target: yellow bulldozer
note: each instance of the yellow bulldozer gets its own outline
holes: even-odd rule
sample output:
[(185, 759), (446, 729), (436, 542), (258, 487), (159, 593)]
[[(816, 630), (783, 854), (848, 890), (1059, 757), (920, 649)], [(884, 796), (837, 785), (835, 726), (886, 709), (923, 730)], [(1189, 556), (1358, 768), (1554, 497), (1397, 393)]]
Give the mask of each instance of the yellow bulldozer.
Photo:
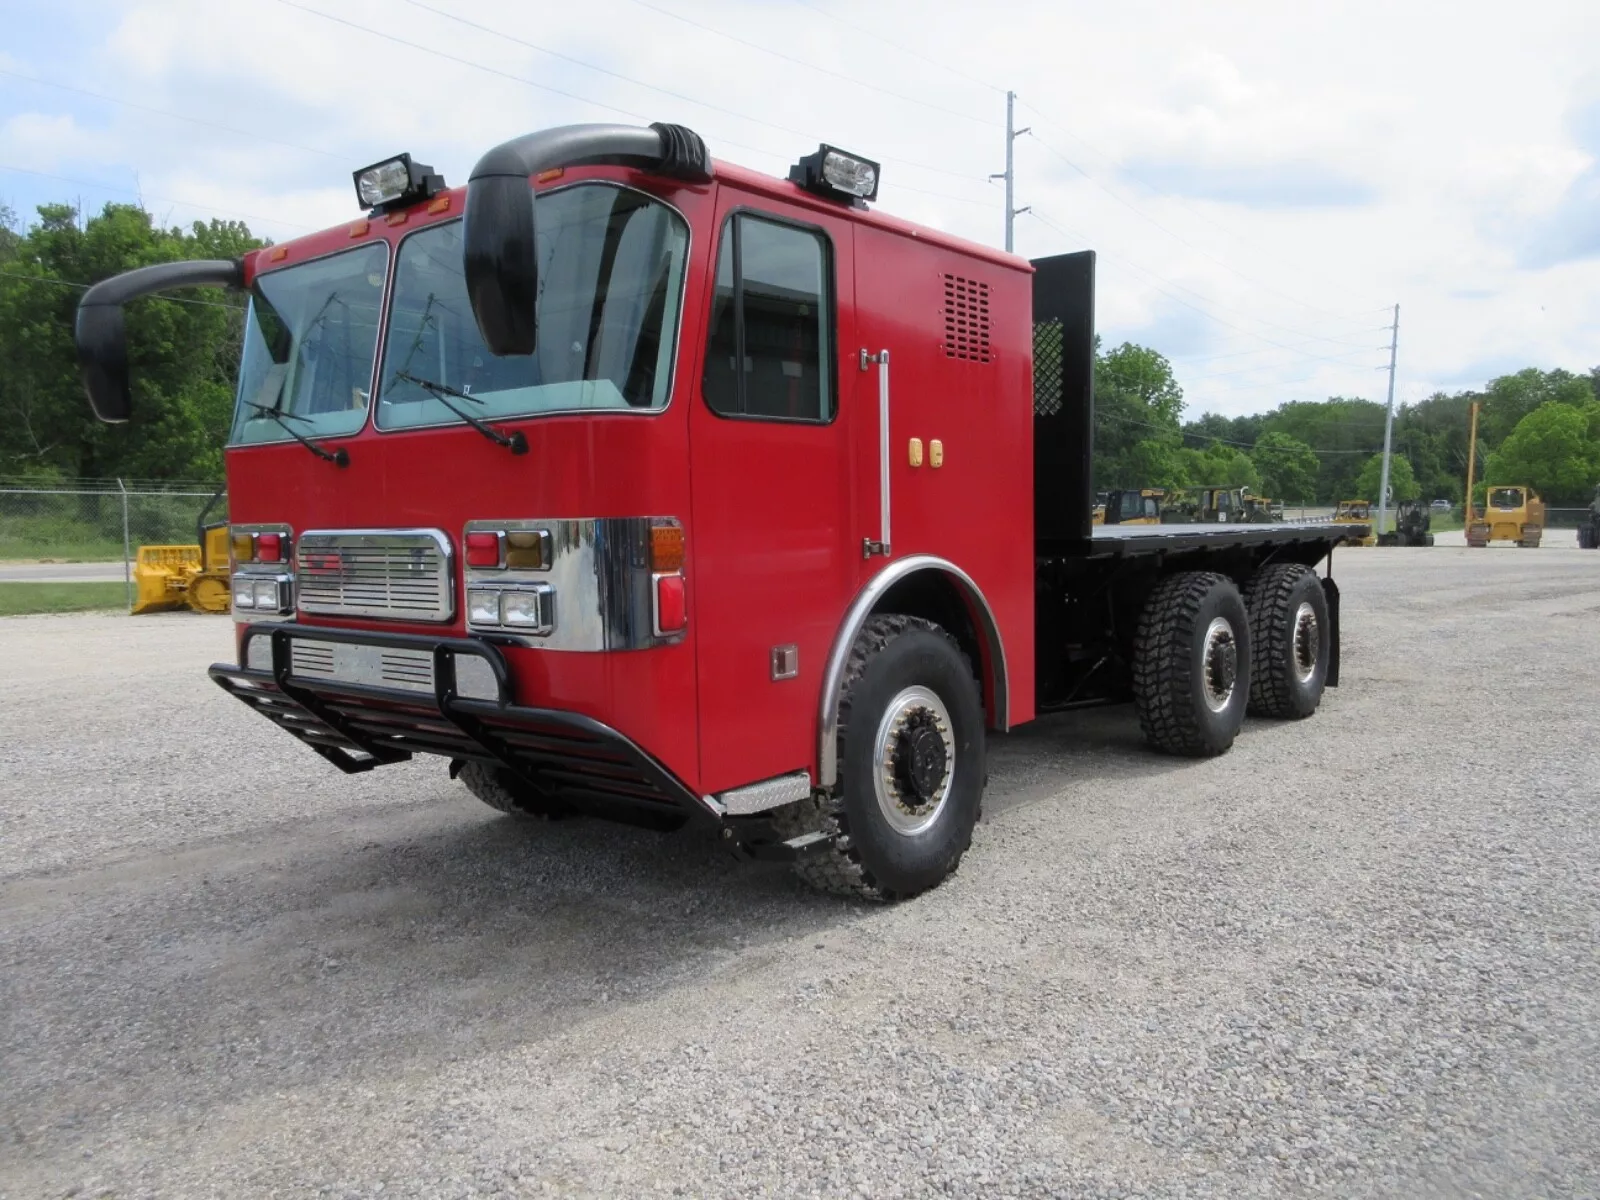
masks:
[(1377, 541), (1373, 528), (1372, 506), (1370, 501), (1357, 499), (1339, 501), (1332, 519), (1334, 524), (1362, 526), (1365, 528), (1359, 533), (1354, 533), (1345, 539), (1346, 545), (1373, 546)]
[(1541, 544), (1545, 515), (1545, 504), (1532, 488), (1524, 486), (1500, 486), (1487, 488), (1483, 513), (1470, 512), (1466, 527), (1466, 542), (1470, 547), (1485, 547), (1494, 541), (1511, 541), (1520, 547), (1536, 548)]
[(220, 493), (203, 510), (197, 523), (198, 545), (140, 545), (133, 570), (134, 598), (131, 615), (187, 608), (200, 613), (227, 613), (230, 607), (230, 565), (229, 528), (227, 522), (206, 523), (206, 517), (219, 497)]

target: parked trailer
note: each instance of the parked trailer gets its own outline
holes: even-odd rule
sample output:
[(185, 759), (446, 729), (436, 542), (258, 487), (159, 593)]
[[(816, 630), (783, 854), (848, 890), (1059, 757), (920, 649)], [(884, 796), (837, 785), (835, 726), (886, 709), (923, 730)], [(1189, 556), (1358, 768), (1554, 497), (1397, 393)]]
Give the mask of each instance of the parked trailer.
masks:
[(968, 848), (985, 786), (985, 737), (1074, 706), (1132, 701), (1147, 741), (1170, 754), (1220, 755), (1246, 715), (1308, 717), (1338, 675), (1338, 589), (1313, 569), (1354, 532), (1349, 525), (1091, 526), (1094, 254), (1027, 261), (872, 211), (877, 164), (823, 146), (781, 180), (713, 161), (688, 129), (572, 126), (531, 134), (490, 151), (459, 190), (404, 155), (355, 174), (363, 217), (229, 262), (159, 264), (99, 283), (82, 300), (76, 334), (91, 403), (110, 422), (130, 415), (121, 304), (170, 286), (221, 285), (250, 293), (238, 402), (227, 454), (237, 660), (210, 668), (217, 684), (348, 773), (431, 753), (488, 805), (516, 815), (591, 814), (663, 828), (702, 825), (745, 855), (791, 861), (812, 883), (879, 899), (911, 896), (944, 880)]

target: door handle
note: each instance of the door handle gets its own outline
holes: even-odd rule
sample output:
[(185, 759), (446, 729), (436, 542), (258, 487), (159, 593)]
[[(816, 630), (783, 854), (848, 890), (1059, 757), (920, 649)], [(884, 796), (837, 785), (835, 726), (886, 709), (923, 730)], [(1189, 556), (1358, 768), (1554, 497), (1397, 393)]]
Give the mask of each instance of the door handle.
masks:
[(889, 557), (891, 553), (890, 415), (889, 351), (884, 349), (874, 354), (863, 348), (860, 352), (860, 370), (865, 371), (875, 364), (879, 367), (880, 501), (880, 539), (875, 540), (863, 538), (863, 559), (878, 555)]

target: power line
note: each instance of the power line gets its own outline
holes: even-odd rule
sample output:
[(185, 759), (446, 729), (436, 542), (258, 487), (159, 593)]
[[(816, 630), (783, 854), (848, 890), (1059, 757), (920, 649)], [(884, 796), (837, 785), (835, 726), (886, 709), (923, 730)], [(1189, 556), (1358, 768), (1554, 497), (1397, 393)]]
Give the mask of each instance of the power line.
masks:
[[(1175, 433), (1181, 437), (1211, 442), (1216, 442), (1245, 449), (1254, 449), (1256, 444), (1183, 430), (1141, 421), (1115, 413), (1104, 412), (1097, 414), (1105, 419), (1167, 433)], [(1320, 449), (1309, 446), (1306, 448), (1319, 455), (1365, 455), (1370, 457), (1375, 451), (1368, 449)]]
[[(633, 110), (590, 98), (429, 46), (311, 7), (296, 0), (275, 0), (279, 4), (342, 26), (482, 72), (648, 124), (653, 118)], [(949, 168), (902, 158), (889, 158), (898, 165), (944, 175), (970, 182), (978, 182), (976, 176), (955, 171)], [(787, 155), (718, 135), (716, 139), (726, 145), (767, 157), (785, 160)], [(476, 27), (534, 49), (544, 49), (483, 26)], [(689, 102), (716, 109), (700, 101), (690, 100)], [(629, 79), (643, 86), (653, 88), (655, 86)]]
[[(1137, 173), (1132, 171), (1115, 156), (1093, 144), (1030, 104), (1038, 119), (1051, 126), (1108, 162), (1117, 170), (1141, 184), (1153, 194), (1160, 195), (1168, 193)], [(1194, 216), (1233, 238), (1240, 241), (1246, 240), (1241, 234), (1193, 207), (1181, 195), (1172, 197)], [(1310, 310), (1339, 319), (1341, 315), (1297, 299), (1285, 293), (1278, 292), (1297, 304)], [(1388, 312), (1387, 306), (1368, 309), (1363, 309), (1359, 315), (1364, 315), (1369, 312)], [(1338, 285), (1350, 295), (1355, 295), (1342, 285)]]
[[(0, 270), (0, 277), (15, 279), (26, 282), (48, 284), (82, 290), (86, 290), (94, 285), (73, 281)], [(235, 305), (214, 301), (208, 301), (169, 296), (155, 296), (151, 298), (164, 302), (225, 309), (230, 312), (241, 313), (245, 310), (242, 305)]]
[(675, 20), (721, 37), (743, 46), (830, 77), (909, 103), (949, 116), (998, 129), (998, 123), (895, 91), (761, 45), (659, 6), (646, 0), (630, 0), (635, 4)]
[[(1189, 241), (1100, 181), (1084, 168), (1031, 131), (1029, 135), (1048, 151), (1125, 207), (1183, 245), (1220, 265), (1240, 278), (1299, 304), (1295, 298), (1245, 274), (1220, 257)], [(1337, 338), (1325, 337), (1256, 317), (1259, 323), (1310, 340), (1331, 342), (1335, 344), (1348, 344)]]
[(0, 67), (0, 74), (35, 84), (99, 100), (133, 109), (248, 138), (253, 142), (275, 145), (329, 158), (339, 159), (343, 157), (332, 152), (267, 136), (208, 120), (108, 95), (88, 89), (20, 73)]
[[(1341, 362), (1338, 357), (1315, 354), (1272, 339), (1229, 321), (1174, 294), (1161, 286), (1162, 282), (1170, 282), (1125, 257), (1102, 251), (1106, 256), (1143, 275), (1151, 281), (1151, 286), (1169, 298), (1197, 312), (1215, 322), (1283, 350), (1288, 350), (1308, 358), (1338, 363), (1344, 367), (1352, 364)], [(1081, 242), (1088, 239), (1059, 225), (1035, 208), (1031, 215), (1062, 236)], [(1172, 285), (1210, 303), (1217, 303), (1174, 282)]]
[(996, 92), (1004, 92), (1006, 89), (971, 75), (949, 63), (938, 60), (884, 37), (881, 33), (846, 19), (810, 0), (794, 0), (798, 3), (868, 37), (876, 44), (884, 45), (946, 72)]
[(286, 226), (290, 228), (310, 231), (314, 228), (272, 217), (238, 212), (213, 207), (182, 199), (145, 193), (137, 189), (87, 181), (0, 163), (0, 171), (30, 175), (97, 190), (138, 196), (160, 202), (214, 213), (235, 219), (244, 219)]

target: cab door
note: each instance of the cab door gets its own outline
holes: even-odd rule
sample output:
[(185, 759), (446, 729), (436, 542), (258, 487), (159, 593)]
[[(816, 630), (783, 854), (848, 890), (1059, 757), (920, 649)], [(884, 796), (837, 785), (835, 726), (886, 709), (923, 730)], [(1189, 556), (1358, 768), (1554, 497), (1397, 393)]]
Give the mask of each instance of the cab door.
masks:
[(791, 213), (725, 185), (721, 191), (700, 369), (690, 399), (690, 465), (693, 523), (688, 537), (696, 640), (702, 788), (713, 793), (813, 766), (819, 688), (828, 650), (861, 576), (861, 533), (853, 514), (851, 455), (858, 352), (853, 324), (852, 225), (848, 220), (808, 211)]

